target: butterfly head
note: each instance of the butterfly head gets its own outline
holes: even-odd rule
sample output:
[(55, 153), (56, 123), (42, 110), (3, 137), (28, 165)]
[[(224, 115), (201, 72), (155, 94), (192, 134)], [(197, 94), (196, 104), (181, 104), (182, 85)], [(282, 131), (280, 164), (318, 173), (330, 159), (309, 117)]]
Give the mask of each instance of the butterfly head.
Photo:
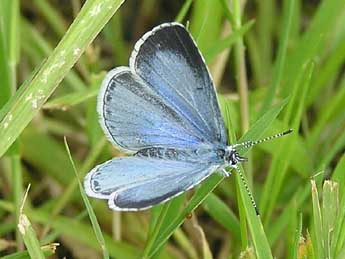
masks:
[(235, 167), (237, 163), (242, 162), (244, 162), (248, 160), (246, 157), (242, 157), (238, 152), (233, 146), (228, 146), (225, 151), (224, 158), (225, 163), (229, 165), (230, 166)]

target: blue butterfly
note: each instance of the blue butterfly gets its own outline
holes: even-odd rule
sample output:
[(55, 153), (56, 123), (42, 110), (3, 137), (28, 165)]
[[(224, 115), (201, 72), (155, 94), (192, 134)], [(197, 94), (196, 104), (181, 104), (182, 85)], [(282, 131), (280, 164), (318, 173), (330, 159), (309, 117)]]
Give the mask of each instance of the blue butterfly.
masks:
[[(163, 23), (147, 33), (136, 43), (130, 58), (129, 67), (117, 67), (109, 72), (102, 83), (97, 106), (101, 125), (109, 140), (126, 151), (134, 153), (134, 156), (115, 158), (95, 167), (85, 178), (84, 183), (86, 192), (89, 196), (108, 200), (109, 207), (114, 210), (133, 211), (142, 210), (167, 201), (196, 186), (216, 171), (229, 175), (225, 167), (236, 168), (237, 163), (247, 160), (237, 152), (236, 147), (241, 146), (248, 147), (257, 143), (250, 141), (230, 146), (227, 145), (227, 136), (220, 110), (213, 82), (204, 60), (189, 32), (180, 23)], [(288, 133), (284, 132), (272, 137), (276, 137)]]

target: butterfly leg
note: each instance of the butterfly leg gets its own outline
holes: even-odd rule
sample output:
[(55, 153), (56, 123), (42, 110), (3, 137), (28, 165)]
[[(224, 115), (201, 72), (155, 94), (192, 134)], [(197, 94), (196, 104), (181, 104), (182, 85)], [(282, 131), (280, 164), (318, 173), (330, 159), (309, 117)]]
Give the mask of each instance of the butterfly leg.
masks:
[(223, 165), (220, 169), (222, 170), (220, 170), (221, 174), (225, 177), (227, 177), (231, 176), (231, 172), (230, 172), (225, 169), (225, 165), (223, 168)]
[(223, 174), (226, 176), (224, 177), (228, 177), (231, 176), (231, 172), (226, 171), (224, 167), (223, 170)]

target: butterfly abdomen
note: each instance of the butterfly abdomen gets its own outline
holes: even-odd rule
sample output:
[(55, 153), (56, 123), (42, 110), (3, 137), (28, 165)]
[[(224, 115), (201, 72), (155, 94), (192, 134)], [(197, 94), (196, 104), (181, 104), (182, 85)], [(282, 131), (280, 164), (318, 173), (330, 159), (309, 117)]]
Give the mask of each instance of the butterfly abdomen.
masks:
[(162, 159), (177, 160), (181, 160), (178, 158), (182, 158), (182, 156), (186, 153), (182, 150), (177, 149), (173, 148), (155, 147), (154, 147), (150, 147), (148, 148), (144, 148), (138, 151), (135, 155), (140, 157), (157, 158)]
[(144, 148), (138, 151), (134, 156), (142, 157), (162, 159), (171, 160), (185, 161), (198, 162), (208, 161), (217, 162), (223, 161), (224, 153), (220, 154), (219, 150), (199, 148), (201, 149), (180, 149), (176, 148), (154, 147), (150, 147), (148, 148)]

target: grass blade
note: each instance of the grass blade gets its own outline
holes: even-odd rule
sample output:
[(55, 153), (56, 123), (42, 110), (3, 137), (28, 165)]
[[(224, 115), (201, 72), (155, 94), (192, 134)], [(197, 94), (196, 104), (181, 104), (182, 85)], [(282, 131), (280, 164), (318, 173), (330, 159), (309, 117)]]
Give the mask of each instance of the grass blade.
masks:
[[(240, 187), (240, 195), (243, 202), (247, 221), (255, 248), (257, 259), (266, 259), (273, 258), (270, 247), (261, 222), (260, 216), (257, 216), (250, 199), (246, 188), (243, 182), (240, 178), (240, 174), (236, 174), (237, 183)], [(238, 169), (242, 171), (243, 178), (244, 176), (245, 178), (242, 166)]]
[(303, 219), (302, 212), (299, 217), (297, 228), (295, 234), (293, 245), (292, 255), (292, 259), (299, 259), (298, 255), (299, 245), (301, 238), (303, 238), (302, 235), (302, 229)]
[(80, 192), (81, 195), (84, 203), (87, 209), (88, 214), (94, 230), (97, 240), (101, 247), (103, 252), (103, 258), (105, 259), (109, 259), (109, 253), (106, 247), (104, 238), (102, 234), (101, 229), (98, 223), (97, 218), (87, 197), (83, 187), (79, 179), (78, 173), (73, 160), (71, 154), (66, 138), (64, 138), (65, 147), (72, 166), (75, 174), (75, 176), (78, 180), (78, 184)]
[(324, 246), (325, 254), (327, 258), (332, 258), (333, 252), (332, 250), (333, 236), (336, 220), (338, 216), (339, 201), (338, 200), (338, 184), (334, 182), (328, 180), (324, 182), (323, 189), (322, 213), (323, 234)]
[[(61, 81), (76, 62), (82, 53), (124, 1), (125, 0), (88, 0), (84, 5), (79, 14), (74, 21), (67, 32), (53, 52), (43, 65), (36, 75), (23, 91), (21, 95), (17, 95), (11, 106), (4, 117), (0, 118), (0, 134), (2, 137), (0, 144), (0, 158), (32, 119), (37, 112), (53, 92)], [(10, 124), (4, 124), (9, 117), (14, 118)]]
[(315, 252), (316, 258), (325, 258), (324, 251), (323, 234), (322, 223), (322, 219), (321, 210), (319, 202), (319, 197), (316, 185), (315, 180), (311, 180), (312, 199), (313, 209), (314, 228), (315, 232), (316, 247), (314, 248)]
[(94, 89), (90, 88), (92, 89), (83, 90), (79, 91), (59, 97), (47, 102), (43, 107), (45, 109), (60, 109), (65, 110), (71, 107), (72, 106), (77, 105), (90, 99), (91, 98), (96, 97), (99, 91), (99, 89)]
[(216, 195), (212, 193), (210, 193), (203, 203), (203, 206), (206, 211), (220, 224), (224, 227), (231, 233), (233, 234), (234, 238), (240, 241), (241, 237), (240, 231), (240, 227), (238, 219), (225, 203)]
[(175, 19), (175, 21), (181, 23), (185, 17), (192, 4), (193, 0), (185, 0), (184, 4), (183, 5)]
[(45, 257), (40, 247), (40, 243), (32, 226), (27, 216), (23, 213), (23, 209), (25, 204), (30, 187), (30, 185), (29, 185), (25, 194), (23, 198), (20, 210), (20, 212), (17, 226), (22, 237), (25, 245), (31, 258), (44, 259)]
[(282, 34), (280, 41), (277, 58), (276, 63), (274, 67), (272, 83), (270, 85), (267, 90), (267, 93), (259, 114), (260, 115), (272, 104), (273, 98), (276, 93), (281, 81), (285, 64), (286, 55), (289, 36), (291, 27), (293, 12), (294, 10), (295, 0), (289, 0), (286, 15), (284, 22)]
[(223, 51), (228, 48), (232, 46), (231, 45), (235, 43), (238, 38), (241, 37), (253, 26), (254, 22), (253, 19), (242, 26), (238, 29), (234, 31), (228, 36), (223, 39), (219, 40), (213, 44), (204, 52), (204, 56), (207, 63), (211, 63), (216, 56)]
[(25, 214), (20, 214), (18, 226), (18, 228), (21, 234), (24, 241), (25, 245), (27, 248), (31, 258), (44, 259), (45, 257), (41, 249), (40, 244), (37, 238), (35, 231), (34, 231), (30, 222), (28, 218)]

